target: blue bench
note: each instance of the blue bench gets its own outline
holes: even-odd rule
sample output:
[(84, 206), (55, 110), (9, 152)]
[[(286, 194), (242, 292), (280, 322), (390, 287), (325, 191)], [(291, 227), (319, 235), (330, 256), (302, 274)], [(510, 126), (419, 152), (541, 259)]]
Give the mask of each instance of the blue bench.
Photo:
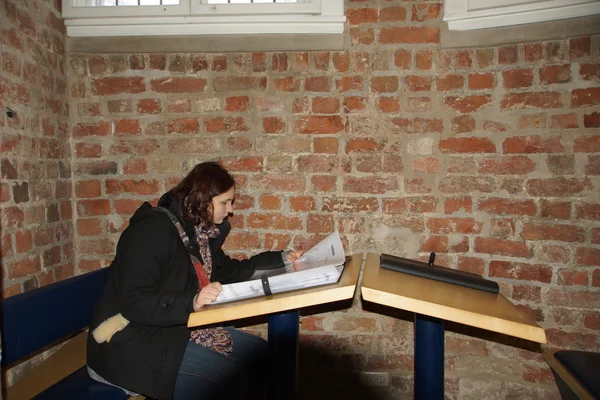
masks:
[(87, 328), (95, 305), (101, 296), (108, 277), (108, 268), (104, 268), (10, 297), (2, 301), (2, 368), (11, 367), (30, 357), (69, 339), (63, 346), (14, 384), (6, 389), (4, 400), (32, 399), (43, 400), (69, 399), (110, 400), (122, 400), (131, 398), (121, 390), (92, 380), (87, 373), (86, 358)]
[(587, 351), (574, 351), (545, 348), (542, 353), (544, 358), (551, 368), (561, 395), (564, 400), (600, 400), (600, 353)]

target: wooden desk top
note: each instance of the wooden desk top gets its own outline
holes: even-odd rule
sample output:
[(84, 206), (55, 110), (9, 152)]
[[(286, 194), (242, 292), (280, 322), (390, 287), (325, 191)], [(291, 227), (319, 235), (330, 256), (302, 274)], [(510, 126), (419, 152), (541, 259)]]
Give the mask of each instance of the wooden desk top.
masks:
[(350, 257), (338, 282), (334, 284), (276, 294), (269, 297), (261, 297), (205, 307), (201, 310), (190, 314), (188, 321), (188, 327), (194, 327), (268, 314), (299, 309), (305, 307), (337, 301), (351, 299), (354, 295), (363, 258), (363, 254), (357, 254)]
[(546, 338), (544, 330), (529, 318), (527, 314), (514, 305), (503, 296), (442, 282), (380, 268), (380, 254), (368, 253), (361, 288), (362, 296), (367, 301), (467, 325), (540, 343), (546, 343)]
[(594, 397), (560, 361), (555, 357), (555, 353), (562, 350), (554, 348), (543, 348), (542, 353), (543, 357), (554, 372), (556, 372), (565, 383), (575, 394), (580, 400), (594, 400)]

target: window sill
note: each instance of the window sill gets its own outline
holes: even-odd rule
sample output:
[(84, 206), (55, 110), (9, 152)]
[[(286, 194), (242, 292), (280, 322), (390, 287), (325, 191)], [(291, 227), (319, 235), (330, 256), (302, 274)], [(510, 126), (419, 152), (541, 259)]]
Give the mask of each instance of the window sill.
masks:
[(71, 53), (214, 53), (237, 52), (308, 51), (340, 51), (344, 49), (344, 34), (290, 34), (196, 35), (148, 36), (133, 36), (117, 37), (113, 36), (101, 37), (67, 37), (67, 50)]
[(589, 16), (544, 22), (465, 31), (461, 31), (449, 30), (447, 24), (442, 24), (440, 36), (442, 48), (485, 47), (507, 44), (562, 39), (569, 37), (591, 35), (600, 33), (600, 15)]

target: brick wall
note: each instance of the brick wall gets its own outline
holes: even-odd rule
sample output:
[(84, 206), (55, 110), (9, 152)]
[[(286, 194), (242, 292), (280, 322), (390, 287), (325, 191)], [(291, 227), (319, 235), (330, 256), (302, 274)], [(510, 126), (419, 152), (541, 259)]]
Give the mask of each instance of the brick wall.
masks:
[[(266, 249), (307, 248), (335, 229), (341, 232), (348, 253), (372, 251), (425, 259), (429, 251), (437, 251), (439, 264), (476, 272), (498, 281), (504, 294), (545, 327), (550, 345), (578, 349), (600, 350), (600, 191), (600, 36), (581, 37), (487, 48), (439, 49), (440, 1), (347, 1), (347, 51), (337, 52), (201, 54), (126, 54), (70, 55), (67, 66), (76, 244), (75, 274), (109, 265), (117, 239), (132, 212), (143, 200), (154, 201), (199, 161), (221, 159), (238, 179), (238, 195), (227, 249), (231, 255), (244, 256)], [(349, 310), (323, 313), (310, 309), (302, 321), (301, 392), (310, 398), (357, 397), (410, 398), (412, 389), (412, 316), (369, 307), (389, 315), (368, 312), (357, 298)], [(530, 343), (450, 324), (446, 338), (446, 396), (457, 399), (558, 398), (550, 370)], [(11, 223), (10, 252), (2, 251), (5, 274), (24, 270), (4, 262), (37, 256), (38, 245), (17, 254), (19, 230), (34, 228), (57, 229), (63, 223), (22, 219), (19, 224)], [(361, 368), (391, 371), (391, 386), (372, 393), (355, 386), (351, 372)], [(29, 179), (29, 200), (22, 205), (13, 195), (3, 196), (3, 230), (11, 211), (47, 203), (34, 197)], [(38, 146), (24, 146), (21, 161), (50, 163)], [(47, 276), (40, 267), (20, 273), (18, 285)], [(29, 178), (6, 178), (3, 160), (3, 191), (20, 185)], [(70, 185), (67, 166), (62, 174), (43, 183)], [(47, 247), (63, 246), (61, 262), (68, 264), (67, 238)], [(46, 108), (22, 105), (22, 111), (35, 115)], [(27, 60), (29, 52), (12, 49), (18, 60)], [(7, 66), (3, 61), (2, 82), (8, 82)], [(14, 122), (3, 119), (3, 130)], [(29, 90), (45, 90), (29, 84)]]
[[(69, 98), (67, 91), (65, 32), (58, 1), (9, 1), (3, 1), (0, 10), (0, 123), (1, 141), (0, 226), (3, 296), (9, 296), (71, 276), (74, 272), (74, 254), (72, 220), (72, 195), (68, 122), (69, 118)], [(16, 112), (14, 118), (8, 118), (5, 106)]]

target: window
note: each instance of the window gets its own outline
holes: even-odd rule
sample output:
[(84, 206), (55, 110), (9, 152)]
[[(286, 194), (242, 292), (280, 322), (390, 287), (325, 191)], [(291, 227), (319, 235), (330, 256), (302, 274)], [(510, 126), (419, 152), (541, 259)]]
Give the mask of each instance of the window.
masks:
[(344, 0), (63, 0), (63, 15), (67, 29), (67, 35), (72, 37), (83, 36), (127, 36), (227, 34), (271, 34), (275, 33), (308, 34), (314, 33), (329, 34), (342, 34), (344, 29)]
[(468, 30), (539, 22), (597, 14), (600, 14), (600, 0), (445, 0), (444, 5), (444, 19), (448, 24), (449, 30)]

